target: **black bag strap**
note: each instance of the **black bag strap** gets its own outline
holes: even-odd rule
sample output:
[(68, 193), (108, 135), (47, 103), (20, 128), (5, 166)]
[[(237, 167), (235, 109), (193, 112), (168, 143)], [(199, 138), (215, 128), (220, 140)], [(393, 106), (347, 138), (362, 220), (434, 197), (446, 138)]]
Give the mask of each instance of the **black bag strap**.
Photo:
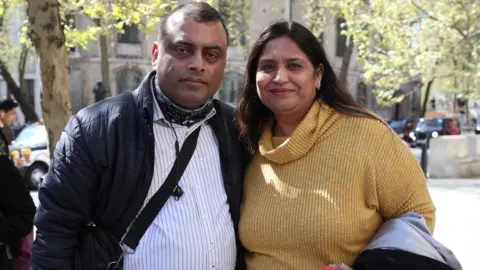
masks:
[(174, 164), (165, 181), (159, 189), (148, 202), (130, 227), (120, 244), (124, 244), (133, 250), (135, 250), (144, 234), (174, 191), (188, 164), (192, 157), (196, 147), (199, 134), (201, 127), (198, 127), (195, 131), (190, 134), (185, 141), (176, 159)]

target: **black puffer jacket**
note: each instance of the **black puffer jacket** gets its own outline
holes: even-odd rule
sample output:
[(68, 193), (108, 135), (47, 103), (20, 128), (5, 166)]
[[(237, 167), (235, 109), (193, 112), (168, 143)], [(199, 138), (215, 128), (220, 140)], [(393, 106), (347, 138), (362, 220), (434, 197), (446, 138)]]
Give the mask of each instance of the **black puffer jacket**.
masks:
[(35, 213), (35, 205), (23, 180), (18, 170), (11, 161), (8, 156), (8, 143), (0, 128), (0, 269), (4, 270), (13, 269), (13, 260), (17, 253), (23, 239), (27, 235), (33, 230), (33, 220)]
[[(70, 120), (57, 144), (52, 165), (39, 192), (40, 205), (35, 218), (37, 233), (33, 248), (33, 261), (34, 269), (71, 269), (74, 252), (77, 242), (78, 234), (90, 219), (98, 225), (120, 238), (141, 207), (147, 194), (153, 176), (154, 154), (154, 139), (152, 127), (153, 107), (153, 99), (148, 81), (156, 74), (153, 72), (146, 77), (137, 90), (104, 100), (82, 110)], [(243, 180), (242, 148), (237, 138), (233, 117), (233, 108), (219, 101), (215, 101), (216, 115), (209, 121), (217, 137), (219, 144), (222, 173), (238, 240), (238, 226)], [(243, 269), (242, 249), (238, 247), (237, 269)]]

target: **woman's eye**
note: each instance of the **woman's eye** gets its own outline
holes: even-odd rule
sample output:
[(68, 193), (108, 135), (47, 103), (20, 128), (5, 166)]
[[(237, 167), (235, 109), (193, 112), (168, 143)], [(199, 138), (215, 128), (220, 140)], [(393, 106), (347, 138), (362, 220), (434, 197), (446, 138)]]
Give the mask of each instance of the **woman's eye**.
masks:
[(262, 66), (262, 69), (265, 70), (273, 70), (274, 69), (274, 65), (270, 64), (266, 64)]
[(296, 69), (302, 67), (298, 64), (294, 63), (290, 63), (289, 65), (288, 63), (288, 68)]

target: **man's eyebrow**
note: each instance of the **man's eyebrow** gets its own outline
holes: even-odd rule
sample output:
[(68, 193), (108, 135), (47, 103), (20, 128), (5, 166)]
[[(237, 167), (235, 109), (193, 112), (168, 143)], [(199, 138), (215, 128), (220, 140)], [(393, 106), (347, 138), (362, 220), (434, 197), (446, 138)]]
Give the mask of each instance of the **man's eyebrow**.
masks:
[(190, 47), (195, 47), (195, 44), (192, 43), (187, 41), (179, 41), (172, 43), (175, 45), (182, 45)]
[(222, 48), (218, 45), (207, 45), (209, 46), (205, 46), (204, 49), (209, 50), (222, 50)]
[[(191, 42), (185, 41), (178, 41), (173, 43), (175, 44), (173, 45), (181, 45), (191, 47), (197, 47), (196, 45)], [(203, 46), (202, 50), (203, 49), (210, 50), (219, 50), (223, 51), (221, 47), (218, 45), (206, 45), (208, 46)]]

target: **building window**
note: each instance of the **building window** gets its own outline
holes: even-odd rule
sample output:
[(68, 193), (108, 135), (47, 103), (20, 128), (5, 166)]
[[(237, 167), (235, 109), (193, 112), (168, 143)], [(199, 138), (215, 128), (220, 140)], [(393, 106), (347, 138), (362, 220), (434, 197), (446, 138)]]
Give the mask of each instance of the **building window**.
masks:
[(410, 110), (414, 116), (415, 115), (416, 115), (418, 110), (417, 101), (417, 94), (416, 89), (413, 89), (413, 91), (411, 95), (410, 106), (411, 106)]
[(361, 105), (365, 107), (368, 105), (367, 102), (367, 86), (362, 82), (360, 82), (357, 87), (357, 100)]
[[(64, 23), (65, 27), (67, 27), (71, 29), (75, 29), (76, 27), (76, 22), (75, 15), (73, 14), (66, 14)], [(76, 47), (70, 47), (69, 50), (70, 53), (72, 53), (76, 51)]]
[(119, 70), (116, 74), (116, 83), (117, 95), (136, 89), (140, 84), (143, 78), (142, 74), (139, 70), (133, 69), (121, 69), (123, 70)]
[(235, 104), (237, 100), (237, 96), (242, 86), (243, 81), (243, 77), (240, 73), (236, 72), (226, 72), (219, 91), (218, 92), (218, 99), (225, 102), (232, 104)]
[(35, 81), (32, 79), (24, 79), (24, 92), (28, 102), (32, 107), (35, 107)]
[(9, 91), (9, 89), (7, 87), (6, 82), (2, 81), (0, 81), (0, 100), (2, 100), (8, 97)]
[[(230, 21), (235, 19), (232, 17), (244, 17), (241, 15), (245, 15), (245, 4), (246, 6), (245, 0), (237, 0), (231, 1), (219, 0), (218, 9), (225, 24), (225, 25), (229, 25)], [(238, 39), (239, 44), (242, 46), (246, 44), (246, 34), (245, 36), (246, 31), (244, 23), (237, 23), (235, 28), (239, 29), (230, 29), (235, 32), (229, 34), (229, 45), (234, 45), (236, 39)], [(236, 14), (232, 14), (234, 11)]]
[(345, 23), (345, 20), (340, 18), (337, 19), (336, 29), (337, 37), (336, 52), (336, 56), (339, 57), (343, 57), (347, 48), (347, 43), (346, 45), (347, 39), (347, 37), (346, 36), (341, 34), (342, 28), (342, 24)]
[(123, 28), (124, 33), (120, 33), (117, 35), (117, 39), (118, 43), (140, 44), (140, 33), (138, 28), (137, 25), (124, 25)]

